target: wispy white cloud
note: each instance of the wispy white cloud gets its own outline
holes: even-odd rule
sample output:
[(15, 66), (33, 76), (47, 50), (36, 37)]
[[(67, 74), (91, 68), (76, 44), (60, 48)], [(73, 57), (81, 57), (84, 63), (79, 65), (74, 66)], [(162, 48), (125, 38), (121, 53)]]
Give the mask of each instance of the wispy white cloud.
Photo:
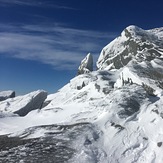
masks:
[(76, 10), (76, 9), (71, 7), (60, 4), (54, 4), (54, 1), (50, 1), (34, 0), (0, 0), (0, 6), (5, 6), (3, 7), (11, 5), (27, 6), (43, 7), (47, 7), (61, 9), (72, 10)]
[(70, 70), (72, 69), (76, 69), (80, 62), (83, 57), (89, 52), (93, 53), (96, 60), (103, 46), (111, 40), (116, 37), (117, 34), (113, 33), (106, 33), (95, 31), (82, 30), (78, 29), (63, 27), (64, 26), (55, 25), (50, 27), (47, 25), (42, 26), (36, 25), (24, 25), (20, 26), (12, 25), (4, 25), (0, 24), (0, 55), (6, 55), (10, 57), (14, 57), (23, 59), (28, 60), (35, 60), (43, 63), (52, 65), (56, 69), (66, 69)]

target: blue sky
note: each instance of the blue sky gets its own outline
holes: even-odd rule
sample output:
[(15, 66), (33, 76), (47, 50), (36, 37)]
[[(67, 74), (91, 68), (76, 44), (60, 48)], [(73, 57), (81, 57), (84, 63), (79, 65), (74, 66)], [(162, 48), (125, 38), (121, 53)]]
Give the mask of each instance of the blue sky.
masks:
[(149, 1), (137, 0), (133, 1), (129, 0), (124, 1), (118, 0), (45, 0), (0, 0), (0, 90), (6, 90), (10, 89), (15, 90), (17, 94), (24, 94), (34, 90), (41, 89), (47, 90), (49, 93), (53, 93), (67, 83), (76, 75), (78, 66), (87, 53), (92, 52), (94, 59), (96, 61), (102, 48), (121, 33), (124, 28), (131, 24), (136, 25), (142, 28), (147, 29), (163, 26), (163, 4), (162, 0)]

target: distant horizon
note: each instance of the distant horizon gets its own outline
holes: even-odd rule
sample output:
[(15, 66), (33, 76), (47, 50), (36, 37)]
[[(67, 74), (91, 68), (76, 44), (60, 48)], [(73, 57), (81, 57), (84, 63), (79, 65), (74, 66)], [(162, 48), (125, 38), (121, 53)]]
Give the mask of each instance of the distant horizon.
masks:
[(146, 30), (156, 28), (163, 27), (163, 20), (162, 18), (163, 12), (162, 8), (163, 2), (159, 0), (144, 2), (139, 0), (131, 2), (128, 0), (124, 2), (116, 0), (106, 1), (108, 0), (92, 0), (88, 1), (64, 0), (56, 0), (55, 2), (52, 0), (47, 1), (41, 0), (11, 0), (0, 0), (0, 83), (0, 91), (5, 90), (14, 90), (18, 95), (25, 94), (38, 89), (42, 89), (46, 91), (50, 94), (55, 92), (70, 81), (76, 75), (78, 67), (82, 59), (89, 53), (93, 55), (95, 63), (103, 47), (120, 35), (123, 29), (130, 25), (135, 25)]

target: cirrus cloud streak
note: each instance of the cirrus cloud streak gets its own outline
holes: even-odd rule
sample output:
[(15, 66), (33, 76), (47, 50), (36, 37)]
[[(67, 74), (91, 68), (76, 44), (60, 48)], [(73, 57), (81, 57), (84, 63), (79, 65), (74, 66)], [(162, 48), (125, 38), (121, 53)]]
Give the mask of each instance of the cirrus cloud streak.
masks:
[(48, 64), (52, 65), (56, 69), (65, 69), (69, 70), (76, 69), (80, 62), (87, 53), (91, 52), (97, 60), (97, 58), (102, 47), (118, 35), (115, 33), (105, 33), (97, 31), (91, 31), (71, 28), (69, 27), (65, 27), (58, 25), (51, 26), (45, 25), (5, 25), (1, 24), (0, 31), (0, 55), (6, 55), (9, 57), (13, 57), (28, 60), (33, 60), (38, 61), (44, 64)]

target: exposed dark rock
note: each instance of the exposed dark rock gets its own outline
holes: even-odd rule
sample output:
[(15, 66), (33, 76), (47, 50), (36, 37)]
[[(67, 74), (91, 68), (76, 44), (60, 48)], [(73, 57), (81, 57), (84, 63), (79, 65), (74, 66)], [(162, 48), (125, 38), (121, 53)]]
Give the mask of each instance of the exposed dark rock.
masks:
[(159, 115), (159, 113), (158, 109), (153, 109), (152, 111)]
[(162, 145), (162, 142), (158, 142), (157, 145), (159, 147), (163, 146)]
[(19, 116), (23, 116), (27, 115), (30, 111), (37, 109), (41, 109), (45, 100), (47, 97), (47, 92), (42, 90), (38, 90), (25, 95), (16, 97), (14, 98), (8, 99), (4, 101), (0, 102), (0, 113), (1, 111), (2, 115), (4, 114), (18, 114)]
[(33, 96), (29, 102), (23, 107), (13, 113), (20, 115), (18, 116), (23, 116), (27, 115), (30, 111), (37, 109), (41, 109), (44, 102), (47, 97), (47, 92), (43, 91), (41, 91), (39, 92)]
[(81, 86), (77, 86), (77, 90), (81, 90), (84, 86), (85, 88), (85, 85), (84, 80)]
[(155, 90), (149, 86), (143, 83), (142, 84), (143, 88), (144, 88), (148, 95), (152, 96), (156, 96), (154, 93)]
[(119, 117), (121, 118), (125, 118), (132, 115), (133, 114), (139, 111), (140, 105), (137, 101), (136, 99), (131, 97), (132, 98), (126, 99), (125, 98), (125, 103), (119, 105), (123, 108), (124, 108), (124, 109), (118, 112)]
[(148, 140), (148, 138), (147, 137), (143, 137), (144, 140)]
[(126, 129), (124, 127), (118, 124), (116, 124), (113, 122), (111, 122), (111, 126), (117, 128), (119, 130), (121, 130)]
[(162, 113), (161, 111), (160, 116), (163, 120), (163, 112)]
[(4, 91), (0, 92), (0, 101), (3, 101), (9, 98), (14, 98), (15, 96), (15, 91), (10, 91), (12, 90), (8, 91)]
[(123, 130), (124, 128), (124, 127), (118, 124), (117, 124), (115, 125), (114, 126), (114, 127), (120, 129), (118, 130)]
[(95, 84), (95, 87), (98, 91), (99, 93), (100, 89), (100, 84), (99, 86), (96, 82)]
[(107, 87), (104, 87), (106, 88), (102, 88), (104, 89), (102, 90), (105, 95), (106, 93), (106, 95), (110, 93), (111, 90)]

